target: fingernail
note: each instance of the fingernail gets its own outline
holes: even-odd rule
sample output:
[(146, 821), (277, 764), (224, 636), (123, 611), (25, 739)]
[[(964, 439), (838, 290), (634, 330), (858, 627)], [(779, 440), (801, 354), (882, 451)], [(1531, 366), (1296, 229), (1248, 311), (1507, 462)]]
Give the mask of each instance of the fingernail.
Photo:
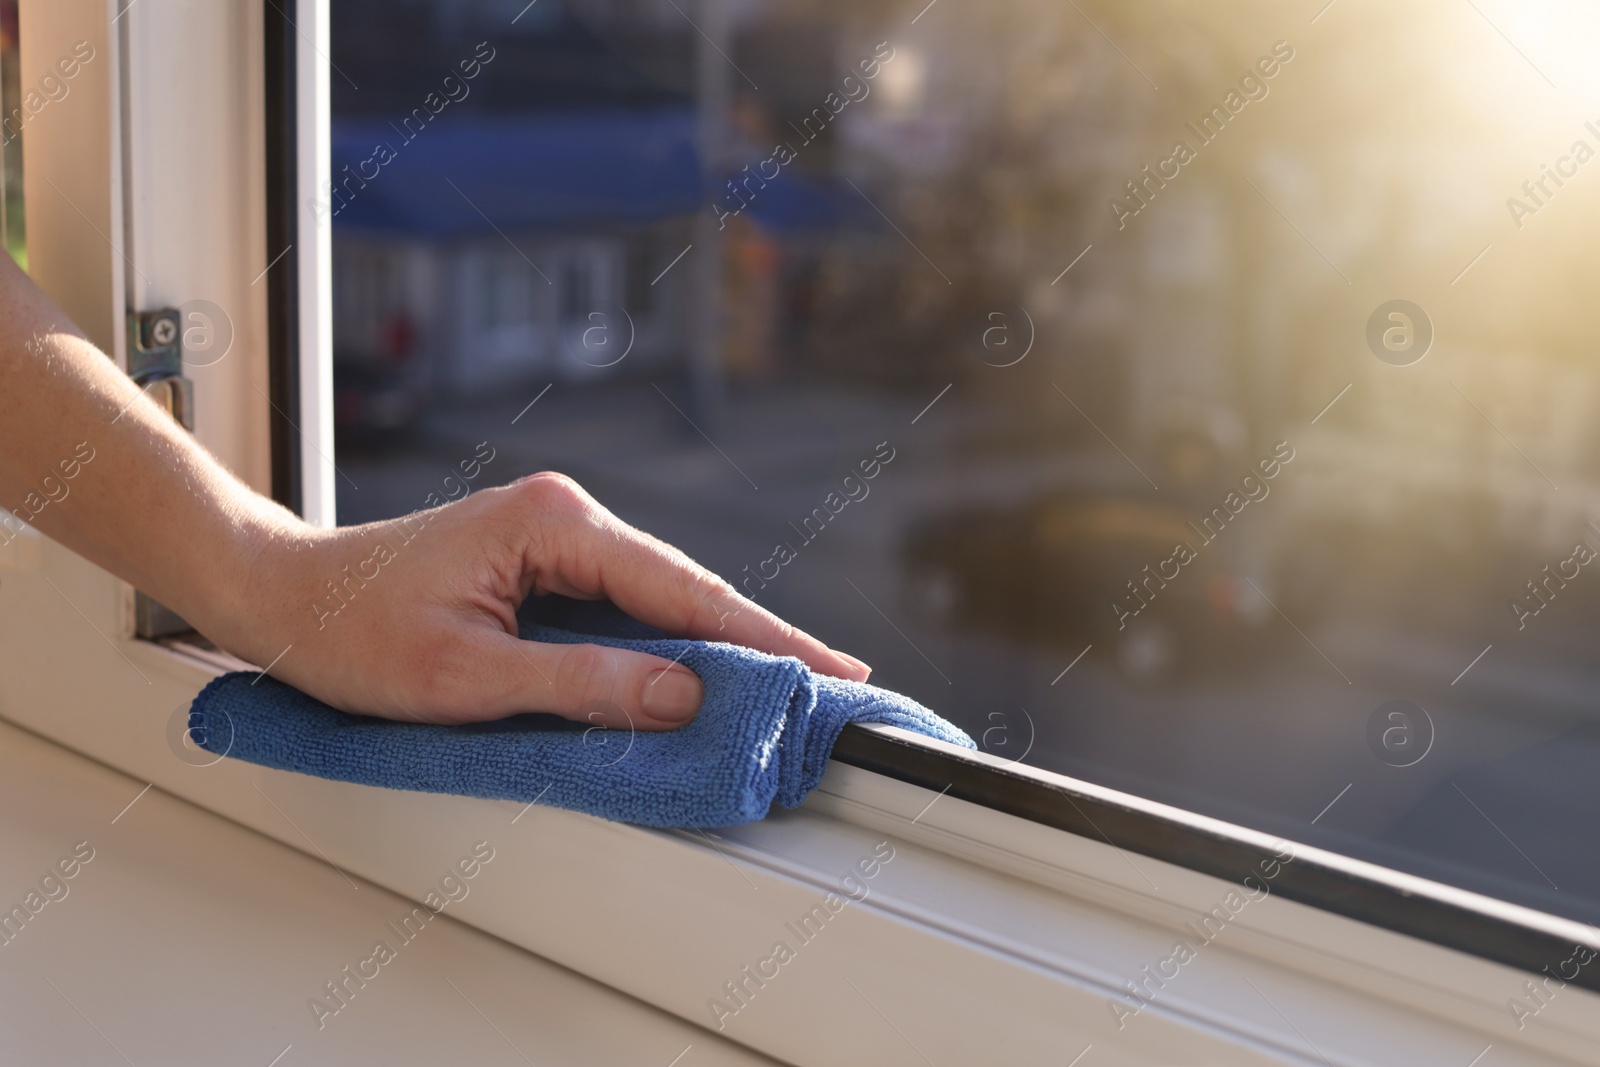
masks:
[(860, 674), (862, 681), (871, 674), (871, 667), (859, 659), (849, 655), (835, 650), (834, 654), (855, 667)]
[(697, 711), (703, 698), (703, 687), (701, 681), (692, 671), (675, 666), (651, 674), (644, 687), (641, 702), (644, 713), (661, 722), (681, 723), (692, 717)]

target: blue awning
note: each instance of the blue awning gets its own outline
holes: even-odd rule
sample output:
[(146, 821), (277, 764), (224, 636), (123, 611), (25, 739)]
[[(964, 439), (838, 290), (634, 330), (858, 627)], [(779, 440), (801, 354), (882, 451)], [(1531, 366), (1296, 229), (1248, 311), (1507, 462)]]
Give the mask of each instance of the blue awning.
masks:
[[(688, 107), (643, 110), (580, 110), (488, 117), (451, 114), (448, 108), (419, 130), (379, 120), (339, 121), (332, 132), (332, 170), (336, 187), (351, 192), (333, 217), (337, 227), (438, 240), (530, 231), (558, 232), (613, 225), (639, 225), (709, 209), (696, 142), (696, 114)], [(879, 219), (854, 191), (838, 181), (816, 177), (791, 164), (753, 199), (746, 212), (757, 223), (775, 232), (878, 227)]]
[(497, 117), (451, 115), (448, 108), (423, 129), (400, 130), (384, 121), (336, 122), (332, 135), (332, 169), (336, 187), (342, 188), (347, 174), (360, 175), (366, 184), (349, 179), (353, 194), (334, 217), (337, 226), (441, 238), (533, 230), (568, 229), (598, 224), (639, 224), (693, 212), (702, 204), (702, 178), (694, 145), (695, 115), (683, 108), (642, 111), (589, 111)]

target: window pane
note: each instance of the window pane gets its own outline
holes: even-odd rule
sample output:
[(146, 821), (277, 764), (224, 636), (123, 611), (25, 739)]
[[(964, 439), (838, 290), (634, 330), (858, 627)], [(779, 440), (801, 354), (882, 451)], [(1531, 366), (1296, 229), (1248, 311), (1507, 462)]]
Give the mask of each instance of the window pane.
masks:
[(498, 451), (480, 486), (544, 468), (569, 472), (622, 517), (676, 543), (786, 618), (875, 665), (877, 680), (958, 720), (990, 751), (1569, 916), (1600, 921), (1600, 851), (1579, 847), (1600, 808), (1600, 563), (1600, 380), (1591, 315), (1600, 209), (1600, 85), (1590, 61), (1600, 18), (1575, 1), (1388, 9), (1378, 23), (1348, 5), (952, 3), (685, 0), (333, 1), (334, 223), (341, 463), (340, 516), (354, 522), (411, 511), (484, 439)]

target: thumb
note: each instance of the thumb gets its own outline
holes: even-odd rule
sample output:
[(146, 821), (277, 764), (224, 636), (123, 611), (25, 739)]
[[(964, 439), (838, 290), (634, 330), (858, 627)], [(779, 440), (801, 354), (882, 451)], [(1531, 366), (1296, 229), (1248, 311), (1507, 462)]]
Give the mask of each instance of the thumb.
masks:
[(656, 731), (676, 729), (691, 720), (698, 711), (704, 694), (700, 678), (683, 665), (653, 655), (592, 644), (557, 645), (518, 640), (502, 634), (503, 640), (495, 641), (489, 664), (509, 709), (499, 714), (536, 710), (615, 729), (633, 728)]

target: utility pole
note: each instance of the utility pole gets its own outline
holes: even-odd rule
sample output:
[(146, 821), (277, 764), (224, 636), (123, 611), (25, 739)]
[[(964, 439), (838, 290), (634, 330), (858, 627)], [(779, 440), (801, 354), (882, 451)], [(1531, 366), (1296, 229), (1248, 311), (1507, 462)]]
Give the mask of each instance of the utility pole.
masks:
[(732, 30), (729, 0), (698, 0), (695, 56), (699, 154), (702, 167), (703, 205), (695, 216), (689, 318), (689, 347), (690, 405), (697, 421), (714, 425), (723, 412), (725, 389), (722, 354), (724, 328), (725, 234), (712, 208), (720, 196), (728, 164), (729, 117), (731, 97)]

